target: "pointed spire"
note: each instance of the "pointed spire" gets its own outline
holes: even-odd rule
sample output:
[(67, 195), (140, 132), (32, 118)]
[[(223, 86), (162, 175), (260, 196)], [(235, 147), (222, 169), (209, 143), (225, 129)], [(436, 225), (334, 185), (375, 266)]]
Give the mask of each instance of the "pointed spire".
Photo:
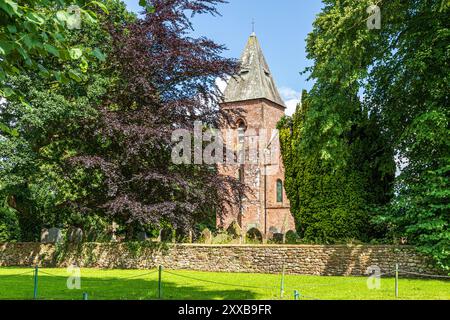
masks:
[(264, 98), (273, 102), (283, 107), (286, 107), (280, 96), (269, 68), (255, 33), (253, 32), (248, 40), (240, 61), (241, 63), (241, 68), (239, 74), (230, 79), (224, 94), (224, 102), (233, 102)]

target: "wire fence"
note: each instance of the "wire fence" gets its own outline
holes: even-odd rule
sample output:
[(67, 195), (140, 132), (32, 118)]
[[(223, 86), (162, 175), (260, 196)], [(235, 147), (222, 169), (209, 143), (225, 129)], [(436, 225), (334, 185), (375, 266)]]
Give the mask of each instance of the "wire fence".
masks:
[(227, 283), (209, 280), (183, 275), (175, 272), (165, 270), (167, 271), (164, 272), (175, 276), (200, 282), (213, 284), (226, 286), (242, 288), (261, 289), (270, 289), (268, 290), (275, 289), (279, 289), (279, 287), (275, 286), (255, 286), (247, 285), (232, 283)]
[[(395, 277), (395, 286), (394, 290), (395, 298), (399, 298), (399, 285), (400, 275), (412, 275), (418, 278), (431, 278), (439, 280), (450, 280), (450, 276), (439, 275), (433, 274), (428, 274), (416, 272), (412, 272), (399, 269), (397, 264), (396, 268), (384, 273), (377, 274), (373, 274), (374, 277), (378, 277), (380, 279), (387, 276)], [(348, 284), (352, 282), (361, 282), (361, 279), (355, 278), (350, 278), (336, 283), (326, 284), (308, 284), (299, 286), (299, 288), (304, 289), (323, 287), (334, 287), (339, 286), (343, 284)], [(302, 299), (315, 300), (323, 300), (325, 299), (313, 296), (301, 294), (298, 290), (295, 290), (294, 297), (297, 297), (296, 301)], [(448, 294), (448, 298), (450, 301), (450, 281), (449, 283)]]
[(34, 270), (30, 270), (20, 273), (15, 274), (3, 275), (0, 277), (3, 279), (10, 277), (23, 276), (21, 275), (33, 274), (34, 272)]
[[(88, 301), (89, 297), (96, 299), (153, 299), (178, 298), (183, 299), (182, 293), (186, 292), (190, 297), (195, 288), (200, 286), (206, 295), (210, 292), (204, 288), (219, 288), (214, 292), (227, 291), (225, 288), (235, 289), (232, 293), (244, 292), (245, 288), (247, 293), (266, 292), (264, 296), (273, 299), (314, 300), (328, 300), (330, 297), (320, 297), (323, 292), (339, 294), (339, 290), (347, 290), (357, 288), (361, 289), (360, 285), (367, 285), (369, 277), (395, 279), (395, 287), (392, 293), (392, 298), (399, 298), (399, 280), (420, 278), (425, 279), (433, 279), (443, 281), (449, 281), (448, 294), (450, 300), (450, 276), (431, 274), (402, 270), (397, 265), (395, 269), (389, 270), (383, 273), (373, 274), (367, 277), (359, 277), (337, 278), (327, 283), (318, 283), (317, 278), (303, 279), (302, 280), (312, 280), (316, 282), (296, 283), (290, 278), (286, 285), (284, 267), (278, 278), (279, 282), (275, 284), (273, 276), (266, 280), (274, 285), (254, 285), (247, 283), (239, 282), (234, 279), (230, 281), (218, 281), (210, 278), (206, 279), (199, 276), (193, 276), (185, 271), (166, 270), (161, 266), (155, 269), (130, 275), (101, 277), (82, 277), (84, 292), (69, 291), (72, 293), (67, 295), (67, 291), (61, 290), (61, 286), (71, 283), (76, 287), (77, 276), (69, 276), (60, 270), (53, 271), (37, 267), (18, 273), (0, 274), (0, 299), (6, 296), (1, 291), (13, 287), (27, 287), (24, 291), (29, 293), (19, 297), (25, 299), (29, 298), (36, 299), (83, 299)], [(172, 294), (166, 297), (164, 293), (166, 286), (170, 286)], [(140, 280), (132, 284), (126, 281)], [(242, 293), (244, 298), (253, 298)], [(14, 277), (21, 280), (11, 282)], [(232, 278), (234, 274), (226, 274)], [(175, 279), (181, 279), (178, 283)], [(66, 294), (65, 298), (60, 296)], [(405, 296), (405, 292), (401, 293)]]
[(450, 276), (438, 275), (423, 274), (423, 273), (412, 272), (401, 270), (399, 270), (400, 273), (409, 275), (413, 275), (419, 277), (433, 278), (440, 279), (445, 279), (450, 280)]

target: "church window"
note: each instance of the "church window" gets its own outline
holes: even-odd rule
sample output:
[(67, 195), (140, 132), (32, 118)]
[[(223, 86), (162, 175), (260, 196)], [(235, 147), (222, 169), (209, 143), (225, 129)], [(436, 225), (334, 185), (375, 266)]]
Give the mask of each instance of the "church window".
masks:
[(238, 170), (238, 180), (242, 183), (244, 183), (245, 174), (244, 173), (244, 166), (243, 168), (242, 164)]
[(239, 144), (244, 144), (245, 138), (245, 131), (246, 129), (245, 124), (243, 120), (239, 120), (238, 123), (238, 136)]
[(283, 184), (281, 180), (279, 178), (276, 183), (276, 194), (278, 204), (283, 202)]
[(244, 150), (245, 144), (245, 131), (246, 129), (245, 124), (243, 120), (240, 120), (237, 122), (238, 126), (238, 131), (237, 129), (238, 137), (238, 160), (240, 164), (244, 164), (245, 158), (245, 148)]

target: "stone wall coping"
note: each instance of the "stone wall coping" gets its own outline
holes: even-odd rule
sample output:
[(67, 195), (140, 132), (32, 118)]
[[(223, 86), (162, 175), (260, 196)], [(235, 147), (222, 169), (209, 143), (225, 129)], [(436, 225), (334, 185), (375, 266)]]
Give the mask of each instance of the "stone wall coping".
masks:
[[(337, 244), (333, 245), (305, 244), (235, 244), (209, 244), (171, 243), (167, 243), (149, 242), (149, 244), (160, 244), (172, 247), (187, 247), (224, 248), (228, 247), (233, 248), (239, 247), (246, 248), (277, 248), (281, 249), (294, 248), (375, 248), (391, 248), (402, 249), (400, 248), (411, 249), (415, 247), (411, 245), (382, 245), (360, 244)], [(13, 243), (0, 243), (0, 246), (9, 245), (9, 244), (16, 245), (37, 245), (54, 246), (55, 244), (42, 243), (36, 242), (15, 242)], [(86, 242), (81, 245), (89, 244), (96, 245), (126, 245), (128, 242)], [(130, 243), (139, 243), (137, 241)]]
[(370, 248), (414, 248), (413, 246), (403, 245), (376, 245), (356, 244), (352, 244), (344, 245), (346, 244), (330, 245), (315, 245), (297, 244), (299, 245), (291, 244), (264, 244), (266, 245), (258, 244), (167, 244), (173, 246), (198, 247), (209, 247), (207, 248), (215, 247), (222, 248), (226, 247), (230, 247), (237, 248), (235, 247), (252, 248), (281, 248), (279, 249), (288, 248), (355, 248), (359, 247)]

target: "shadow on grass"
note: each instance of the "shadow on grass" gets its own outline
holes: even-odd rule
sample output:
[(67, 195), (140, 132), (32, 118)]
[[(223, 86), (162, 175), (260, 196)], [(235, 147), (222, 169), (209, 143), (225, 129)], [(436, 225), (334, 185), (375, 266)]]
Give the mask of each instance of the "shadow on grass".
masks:
[[(88, 300), (154, 300), (158, 299), (158, 282), (156, 278), (148, 279), (143, 278), (135, 279), (124, 279), (113, 277), (103, 278), (82, 276), (81, 281), (81, 288), (71, 290), (67, 288), (68, 276), (59, 276), (40, 275), (38, 279), (38, 293), (37, 295), (39, 300), (81, 300), (84, 293), (88, 293)], [(226, 288), (219, 287), (206, 283), (198, 283), (200, 284), (188, 283), (182, 284), (167, 280), (162, 282), (162, 299), (173, 300), (200, 300), (205, 299), (210, 300), (215, 299), (222, 300), (236, 300), (257, 299), (257, 293), (253, 291), (230, 287)], [(34, 279), (32, 274), (28, 275), (0, 275), (0, 300), (20, 300), (33, 299), (34, 283)]]

